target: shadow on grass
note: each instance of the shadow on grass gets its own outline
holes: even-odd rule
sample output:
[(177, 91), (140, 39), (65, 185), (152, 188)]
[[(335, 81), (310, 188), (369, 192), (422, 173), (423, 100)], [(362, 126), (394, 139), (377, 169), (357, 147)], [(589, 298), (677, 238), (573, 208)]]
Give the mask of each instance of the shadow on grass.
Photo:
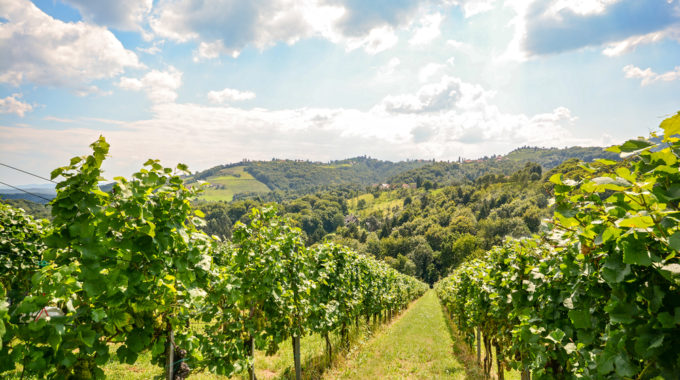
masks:
[[(376, 323), (366, 322), (362, 317), (359, 326), (353, 325), (349, 330), (349, 345), (344, 347), (340, 342), (340, 336), (336, 333), (331, 334), (333, 356), (329, 359), (327, 352), (324, 350), (316, 355), (308, 358), (301, 363), (303, 380), (321, 380), (325, 372), (336, 364), (340, 358), (345, 358), (351, 352), (361, 347), (363, 341), (368, 340), (401, 315), (404, 311), (396, 314), (390, 319), (379, 321)], [(279, 377), (275, 377), (276, 380), (295, 380), (295, 375), (293, 365), (286, 368)]]
[(448, 312), (444, 306), (440, 303), (438, 298), (436, 298), (442, 310), (446, 323), (447, 329), (453, 342), (452, 346), (454, 354), (458, 360), (462, 363), (465, 369), (466, 378), (472, 380), (483, 380), (485, 379), (483, 370), (476, 361), (476, 353), (465, 343), (463, 338), (460, 334), (455, 325), (448, 314)]

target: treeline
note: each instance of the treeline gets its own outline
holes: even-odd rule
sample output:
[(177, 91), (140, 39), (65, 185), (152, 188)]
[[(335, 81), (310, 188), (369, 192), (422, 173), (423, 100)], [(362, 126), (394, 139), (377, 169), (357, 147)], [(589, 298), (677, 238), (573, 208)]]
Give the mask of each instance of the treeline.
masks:
[(533, 162), (538, 164), (547, 169), (551, 169), (570, 159), (577, 159), (581, 161), (589, 163), (599, 159), (606, 159), (618, 161), (620, 158), (617, 154), (607, 151), (603, 148), (597, 147), (584, 147), (554, 148), (546, 148), (532, 147), (525, 146), (516, 149), (507, 154), (504, 158), (511, 161), (515, 161), (520, 163)]
[[(476, 335), (478, 351), (482, 341), (487, 354), (482, 366), (487, 374), (491, 372), (493, 347), (496, 352), (499, 379), (508, 367), (522, 371), (522, 378), (547, 379), (676, 379), (680, 368), (680, 264), (679, 193), (680, 173), (680, 138), (666, 137), (660, 144), (647, 140), (632, 140), (609, 149), (626, 157), (624, 163), (600, 159), (597, 166), (583, 166), (587, 174), (578, 181), (555, 174), (550, 179), (554, 185), (556, 208), (548, 230), (540, 236), (519, 241), (511, 239), (489, 251), (485, 256), (465, 263), (436, 286), (439, 295), (456, 324), (471, 345)], [(660, 124), (666, 136), (674, 136), (680, 131), (680, 113)]]
[(358, 157), (352, 159), (337, 161), (326, 164), (303, 161), (286, 160), (250, 162), (244, 169), (258, 180), (264, 183), (273, 190), (287, 191), (285, 190), (301, 191), (320, 186), (330, 186), (351, 184), (368, 185), (382, 182), (396, 173), (425, 165), (426, 161), (404, 161), (396, 163), (368, 158)]
[(576, 159), (583, 162), (591, 162), (596, 159), (603, 158), (614, 160), (620, 159), (617, 155), (598, 147), (574, 147), (561, 149), (555, 148), (521, 147), (504, 156), (485, 157), (477, 160), (466, 160), (459, 162), (435, 162), (428, 165), (403, 172), (388, 179), (389, 183), (393, 184), (414, 183), (419, 187), (423, 184), (451, 185), (462, 184), (476, 181), (479, 177), (490, 176), (507, 176), (521, 169), (525, 164), (530, 163), (537, 165), (545, 169), (552, 169), (571, 159)]
[(346, 342), (348, 325), (360, 318), (390, 317), (427, 289), (426, 285), (379, 262), (341, 246), (329, 244), (306, 247), (300, 231), (278, 216), (274, 208), (249, 209), (248, 223), (235, 223), (230, 241), (220, 242), (199, 231), (203, 214), (190, 206), (199, 189), (185, 187), (181, 175), (187, 173), (184, 164), (174, 169), (162, 167), (156, 159), (147, 161), (144, 168), (130, 179), (118, 178), (109, 193), (100, 190), (101, 164), (109, 150), (102, 137), (92, 145), (93, 155), (73, 158), (68, 166), (56, 169), (51, 176), (65, 178), (57, 187), (57, 198), (51, 203), (53, 222), (36, 222), (22, 211), (0, 204), (0, 248), (1, 254), (0, 279), (0, 376), (11, 375), (66, 379), (104, 378), (102, 367), (114, 355), (120, 362), (134, 364), (141, 353), (151, 351), (152, 362), (166, 369), (169, 378), (184, 379), (192, 368), (227, 375), (248, 371), (253, 378), (253, 355), (255, 348), (274, 352), (286, 338), (293, 338), (296, 372), (299, 376), (299, 338), (312, 333), (326, 335), (337, 330)]

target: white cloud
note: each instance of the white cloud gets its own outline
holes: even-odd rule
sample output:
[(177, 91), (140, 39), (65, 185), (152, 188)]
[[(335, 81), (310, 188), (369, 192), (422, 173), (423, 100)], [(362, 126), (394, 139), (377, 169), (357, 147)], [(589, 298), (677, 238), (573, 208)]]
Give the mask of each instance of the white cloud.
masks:
[(680, 66), (677, 66), (672, 70), (662, 74), (658, 74), (651, 70), (651, 68), (642, 69), (633, 65), (626, 65), (623, 69), (626, 78), (633, 79), (641, 79), (641, 85), (644, 86), (660, 81), (672, 81), (680, 79)]
[(424, 66), (419, 70), (418, 75), (419, 80), (421, 83), (429, 81), (433, 76), (446, 67), (445, 65), (436, 63), (429, 63)]
[(660, 41), (658, 33), (666, 34), (669, 30), (677, 30), (680, 23), (680, 2), (675, 1), (643, 0), (637, 1), (605, 0), (506, 0), (505, 4), (513, 8), (517, 16), (509, 23), (514, 30), (513, 36), (502, 58), (520, 61), (536, 56), (560, 53), (590, 47), (606, 46), (604, 53), (608, 55), (616, 55), (632, 50), (636, 45)]
[(84, 20), (98, 24), (107, 26), (123, 30), (141, 30), (141, 26), (152, 9), (153, 0), (117, 0), (113, 1), (73, 0), (62, 0), (78, 9)]
[(440, 27), (443, 17), (440, 13), (436, 13), (424, 16), (420, 21), (420, 26), (416, 30), (413, 36), (408, 42), (412, 45), (423, 45), (428, 44), (441, 35)]
[[(150, 27), (158, 36), (178, 42), (192, 42), (197, 44), (195, 60), (213, 59), (223, 55), (236, 57), (247, 45), (262, 49), (281, 43), (293, 44), (302, 39), (314, 37), (324, 38), (334, 43), (346, 45), (349, 50), (362, 48), (370, 54), (375, 54), (396, 45), (398, 39), (395, 31), (411, 27), (414, 20), (420, 19), (425, 8), (419, 2), (403, 1), (386, 3), (357, 0), (269, 0), (253, 1), (231, 0), (160, 0), (154, 10), (149, 22)], [(437, 13), (423, 18), (421, 27), (414, 37), (414, 43), (426, 43), (438, 36), (442, 15)]]
[(375, 76), (375, 80), (379, 82), (394, 82), (397, 78), (397, 71), (401, 64), (401, 60), (399, 58), (393, 57), (385, 64), (379, 67)]
[(496, 94), (492, 91), (484, 90), (481, 86), (472, 84), (465, 82), (458, 78), (445, 76), (437, 83), (433, 83), (424, 85), (414, 94), (408, 94), (392, 95), (385, 97), (376, 108), (383, 110), (388, 113), (420, 113), (445, 112), (457, 109), (471, 110), (475, 109), (484, 108), (486, 102)]
[(148, 97), (154, 104), (159, 103), (170, 103), (175, 101), (178, 96), (176, 90), (182, 85), (182, 72), (171, 66), (165, 71), (155, 70), (151, 70), (140, 79), (134, 78), (122, 77), (117, 84), (120, 88), (133, 91), (145, 91)]
[(351, 51), (362, 47), (368, 54), (376, 54), (391, 48), (397, 44), (398, 38), (393, 29), (390, 27), (383, 27), (372, 29), (368, 35), (356, 38), (349, 38), (346, 40), (347, 50)]
[(560, 12), (564, 10), (568, 10), (578, 15), (587, 15), (600, 14), (604, 12), (608, 6), (609, 6), (622, 0), (557, 0), (552, 3), (548, 9), (547, 13), (554, 16), (559, 17)]
[(22, 94), (15, 93), (5, 98), (0, 98), (0, 114), (15, 114), (22, 117), (33, 109), (33, 106), (27, 103), (22, 102), (18, 99), (22, 97)]
[[(158, 35), (180, 42), (196, 41), (200, 44), (197, 54), (199, 58), (214, 58), (222, 54), (237, 56), (244, 47), (251, 45), (262, 49), (280, 42), (293, 43), (302, 38), (318, 35), (324, 31), (322, 25), (334, 24), (341, 15), (332, 7), (312, 1), (268, 0), (256, 2), (236, 0), (166, 0), (159, 3), (149, 24)], [(314, 30), (317, 25), (322, 30)]]
[(145, 48), (143, 47), (137, 47), (136, 50), (150, 55), (155, 55), (161, 52), (162, 51), (162, 47), (166, 41), (162, 40), (158, 40), (160, 41), (154, 41), (151, 46)]
[(212, 91), (208, 92), (207, 96), (210, 101), (215, 104), (219, 104), (236, 101), (241, 101), (254, 99), (257, 95), (253, 92), (249, 91), (241, 91), (234, 89), (226, 88), (220, 91)]
[(610, 57), (623, 55), (624, 54), (635, 50), (637, 46), (656, 43), (668, 38), (673, 39), (680, 42), (680, 24), (661, 31), (649, 33), (644, 35), (634, 36), (614, 43), (608, 44), (602, 53)]
[(95, 80), (115, 77), (129, 67), (137, 68), (142, 66), (134, 52), (125, 49), (119, 40), (105, 28), (82, 22), (68, 23), (57, 20), (45, 14), (28, 0), (5, 0), (0, 3), (0, 16), (9, 22), (0, 23), (0, 50), (3, 56), (0, 60), (0, 82), (17, 86), (28, 81), (40, 85), (57, 86), (71, 88), (81, 93), (94, 92), (97, 88), (87, 84)]

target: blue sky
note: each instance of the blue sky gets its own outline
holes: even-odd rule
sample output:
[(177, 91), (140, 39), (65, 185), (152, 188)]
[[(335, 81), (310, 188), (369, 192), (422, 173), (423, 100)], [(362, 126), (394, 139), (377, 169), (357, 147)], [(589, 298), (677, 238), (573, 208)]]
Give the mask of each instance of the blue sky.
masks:
[[(242, 159), (299, 158), (324, 161), (362, 155), (391, 160), (418, 158), (451, 160), (506, 153), (519, 146), (605, 146), (654, 131), (663, 117), (680, 109), (680, 0), (649, 0), (241, 0), (0, 0), (0, 161), (44, 175), (73, 156), (88, 153), (88, 145), (102, 133), (111, 143), (111, 156), (105, 165), (106, 176), (130, 175), (148, 158), (159, 158), (168, 166), (184, 161), (195, 171)], [(16, 185), (36, 182), (31, 178), (2, 168), (0, 180)]]

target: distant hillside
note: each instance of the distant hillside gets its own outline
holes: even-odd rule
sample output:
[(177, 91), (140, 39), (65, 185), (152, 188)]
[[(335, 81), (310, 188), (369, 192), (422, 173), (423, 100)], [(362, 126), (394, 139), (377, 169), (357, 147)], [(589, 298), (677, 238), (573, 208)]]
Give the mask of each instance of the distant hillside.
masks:
[(523, 147), (514, 150), (503, 157), (509, 160), (523, 163), (530, 162), (534, 162), (539, 164), (545, 169), (551, 169), (572, 158), (576, 158), (585, 162), (591, 162), (596, 159), (603, 158), (614, 160), (619, 160), (619, 154), (605, 151), (602, 147), (573, 147), (561, 149), (554, 148)]
[(220, 200), (231, 201), (236, 194), (246, 194), (253, 195), (270, 191), (305, 194), (317, 191), (321, 188), (327, 188), (339, 186), (366, 186), (384, 182), (389, 178), (402, 172), (428, 165), (432, 162), (423, 160), (395, 162), (385, 161), (364, 157), (354, 158), (326, 163), (296, 160), (248, 161), (235, 164), (218, 166), (195, 174), (187, 180), (188, 184), (197, 180), (203, 180), (211, 184), (202, 197), (206, 200)]
[(7, 188), (0, 188), (0, 198), (5, 200), (16, 199), (22, 199), (41, 204), (45, 204), (47, 203), (56, 196), (56, 192), (53, 187), (35, 187), (19, 186), (23, 191)]
[(586, 162), (590, 162), (598, 158), (619, 159), (618, 154), (607, 152), (601, 147), (574, 147), (561, 149), (553, 148), (521, 147), (504, 156), (495, 156), (474, 160), (465, 160), (461, 162), (437, 162), (415, 169), (406, 171), (387, 180), (392, 184), (415, 183), (419, 186), (425, 182), (436, 183), (442, 185), (459, 184), (477, 180), (482, 177), (497, 175), (507, 176), (522, 168), (526, 164), (530, 162), (537, 163), (545, 170), (551, 169), (570, 159), (575, 158)]

